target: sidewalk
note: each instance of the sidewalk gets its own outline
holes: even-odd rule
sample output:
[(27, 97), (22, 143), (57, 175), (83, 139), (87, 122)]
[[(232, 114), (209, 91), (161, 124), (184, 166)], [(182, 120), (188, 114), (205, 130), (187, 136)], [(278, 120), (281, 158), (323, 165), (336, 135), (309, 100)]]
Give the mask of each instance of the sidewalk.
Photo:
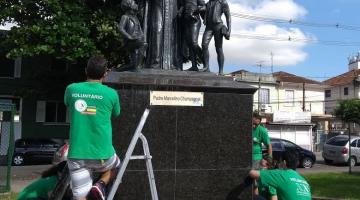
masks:
[(49, 168), (52, 165), (31, 165), (29, 166), (13, 166), (12, 170), (11, 189), (13, 192), (17, 193), (21, 191), (22, 189), (33, 181), (40, 177), (42, 172)]

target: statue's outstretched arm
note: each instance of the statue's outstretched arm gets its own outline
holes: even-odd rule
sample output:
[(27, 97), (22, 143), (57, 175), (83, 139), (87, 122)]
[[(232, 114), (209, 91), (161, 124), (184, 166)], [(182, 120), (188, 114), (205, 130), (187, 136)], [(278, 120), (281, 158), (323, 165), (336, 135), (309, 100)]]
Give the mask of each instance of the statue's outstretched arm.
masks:
[(128, 20), (129, 20), (128, 16), (124, 15), (121, 18), (120, 22), (118, 26), (118, 28), (121, 34), (125, 36), (126, 39), (132, 40), (134, 39), (130, 34), (129, 35), (125, 29), (125, 26)]

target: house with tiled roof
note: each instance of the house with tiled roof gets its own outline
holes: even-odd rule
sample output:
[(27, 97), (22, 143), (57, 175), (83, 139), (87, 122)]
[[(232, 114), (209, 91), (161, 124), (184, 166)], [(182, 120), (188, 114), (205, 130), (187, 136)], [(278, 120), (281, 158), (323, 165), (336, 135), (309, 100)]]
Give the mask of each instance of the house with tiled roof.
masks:
[[(348, 71), (342, 74), (324, 81), (327, 86), (325, 90), (325, 113), (329, 114), (333, 114), (334, 111), (337, 106), (339, 101), (343, 100), (354, 99), (360, 99), (360, 52), (358, 55), (354, 56), (349, 59), (349, 65)], [(330, 127), (331, 129), (340, 130), (347, 128), (345, 124), (339, 120), (335, 120), (331, 122)], [(354, 124), (354, 125), (350, 127), (353, 133), (360, 133), (360, 127)]]
[(254, 94), (254, 110), (258, 110), (265, 113), (274, 113), (275, 111), (298, 112), (311, 112), (312, 115), (322, 115), (325, 113), (324, 108), (325, 108), (324, 101), (324, 85), (320, 82), (286, 72), (281, 71), (270, 74), (249, 72), (245, 70), (239, 70), (230, 74), (234, 77), (236, 81), (247, 83), (260, 89)]
[(359, 85), (360, 81), (360, 69), (353, 69), (349, 71), (340, 75), (329, 79), (323, 82), (327, 85), (327, 89), (325, 91), (325, 99), (326, 101), (325, 112), (331, 114), (337, 106), (337, 102), (340, 100), (355, 99), (359, 99), (360, 97)]
[(253, 111), (258, 110), (262, 116), (267, 119), (266, 127), (271, 137), (287, 139), (307, 149), (311, 150), (313, 149), (312, 132), (313, 125), (323, 123), (318, 127), (324, 127), (324, 121), (317, 118), (324, 115), (324, 87), (323, 83), (282, 71), (270, 74), (260, 73), (255, 73), (244, 70), (240, 70), (229, 74), (233, 76), (236, 81), (246, 83), (254, 87), (259, 88), (253, 97)]

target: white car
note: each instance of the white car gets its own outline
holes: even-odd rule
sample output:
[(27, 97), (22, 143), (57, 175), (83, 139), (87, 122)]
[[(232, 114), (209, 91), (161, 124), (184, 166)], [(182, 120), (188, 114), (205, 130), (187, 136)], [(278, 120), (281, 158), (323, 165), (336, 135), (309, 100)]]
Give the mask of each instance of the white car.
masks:
[(354, 166), (358, 163), (360, 163), (360, 137), (352, 137), (350, 138), (351, 154), (350, 161), (349, 158), (349, 137), (346, 135), (339, 135), (329, 139), (324, 145), (322, 155), (326, 164), (335, 163), (346, 163), (351, 162), (351, 166)]

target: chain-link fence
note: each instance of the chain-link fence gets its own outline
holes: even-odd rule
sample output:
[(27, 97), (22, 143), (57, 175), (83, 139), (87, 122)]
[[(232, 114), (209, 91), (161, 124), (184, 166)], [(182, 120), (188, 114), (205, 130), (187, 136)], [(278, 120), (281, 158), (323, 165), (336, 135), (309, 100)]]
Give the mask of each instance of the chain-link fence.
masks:
[(14, 120), (15, 106), (12, 104), (4, 104), (0, 103), (0, 194), (12, 191), (11, 190), (11, 172), (12, 160), (14, 149)]

